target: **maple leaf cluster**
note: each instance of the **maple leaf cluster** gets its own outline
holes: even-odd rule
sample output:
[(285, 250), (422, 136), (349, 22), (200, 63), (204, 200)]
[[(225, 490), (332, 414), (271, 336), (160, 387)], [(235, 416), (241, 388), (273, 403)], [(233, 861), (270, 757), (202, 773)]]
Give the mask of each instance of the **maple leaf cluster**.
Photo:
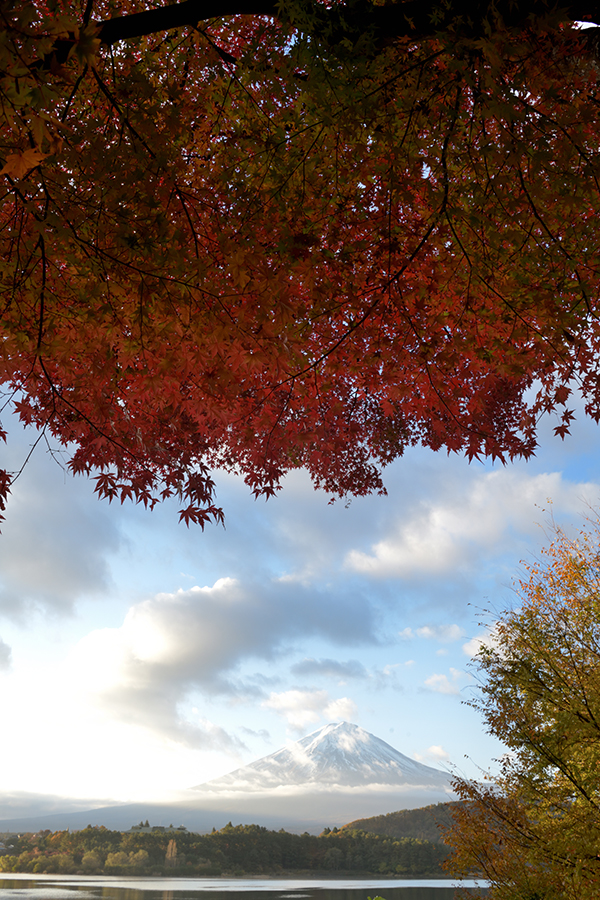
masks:
[[(534, 453), (539, 414), (560, 409), (559, 435), (566, 435), (573, 412), (565, 407), (574, 385), (584, 393), (587, 413), (600, 420), (598, 376), (599, 187), (598, 68), (578, 30), (558, 24), (475, 37), (448, 30), (422, 39), (325, 38), (298, 1), (285, 15), (233, 15), (120, 41), (106, 38), (110, 4), (96, 1), (78, 15), (71, 3), (2, 2), (0, 145), (0, 375), (22, 420), (44, 430), (72, 451), (71, 470), (95, 476), (98, 495), (150, 505), (174, 494), (182, 500), (181, 518), (188, 523), (222, 519), (210, 473), (219, 467), (242, 473), (256, 495), (272, 495), (287, 471), (304, 465), (317, 485), (337, 496), (384, 490), (380, 470), (413, 444), (503, 460)], [(122, 3), (123, 21), (141, 5)], [(11, 477), (6, 472), (0, 494), (5, 499)]]

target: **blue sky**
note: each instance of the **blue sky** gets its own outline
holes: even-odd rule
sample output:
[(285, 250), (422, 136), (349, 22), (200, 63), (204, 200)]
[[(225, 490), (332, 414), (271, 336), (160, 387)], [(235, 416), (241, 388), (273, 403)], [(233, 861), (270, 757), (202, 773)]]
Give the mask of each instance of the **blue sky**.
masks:
[[(520, 560), (533, 558), (547, 539), (550, 509), (557, 523), (577, 527), (600, 496), (599, 427), (580, 417), (564, 443), (552, 436), (553, 421), (542, 422), (538, 457), (502, 468), (415, 448), (386, 470), (387, 495), (330, 504), (301, 471), (290, 476), (276, 499), (255, 502), (240, 478), (216, 473), (218, 500), (225, 510), (227, 527), (189, 528), (179, 524), (174, 502), (150, 513), (136, 506), (99, 503), (88, 480), (69, 476), (41, 442), (14, 487), (0, 541), (0, 680), (4, 728), (0, 759), (0, 797), (26, 792), (102, 802), (163, 798), (263, 756), (331, 721), (354, 721), (412, 758), (472, 775), (493, 764), (503, 748), (485, 733), (479, 715), (464, 703), (472, 694), (476, 672), (468, 663), (485, 630), (480, 624), (483, 609), (499, 610), (516, 602), (511, 580), (520, 573)], [(6, 467), (18, 470), (35, 437), (14, 422), (10, 428)]]

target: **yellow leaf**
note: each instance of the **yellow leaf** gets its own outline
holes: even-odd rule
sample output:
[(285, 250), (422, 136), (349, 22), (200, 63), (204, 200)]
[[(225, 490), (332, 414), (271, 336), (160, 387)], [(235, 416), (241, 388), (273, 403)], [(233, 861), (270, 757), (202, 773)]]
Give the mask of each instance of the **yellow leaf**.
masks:
[(0, 171), (0, 175), (4, 174), (18, 178), (22, 178), (49, 155), (35, 148), (31, 148), (19, 153), (11, 154), (7, 157), (5, 165)]

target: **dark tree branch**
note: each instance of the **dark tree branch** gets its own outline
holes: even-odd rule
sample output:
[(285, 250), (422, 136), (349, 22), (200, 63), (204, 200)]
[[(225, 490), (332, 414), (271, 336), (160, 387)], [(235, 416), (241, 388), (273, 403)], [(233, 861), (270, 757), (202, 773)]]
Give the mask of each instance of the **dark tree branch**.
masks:
[[(335, 35), (342, 30), (359, 33), (371, 28), (379, 35), (390, 37), (409, 36), (417, 39), (431, 36), (452, 26), (468, 34), (481, 34), (483, 24), (487, 19), (500, 20), (508, 27), (526, 26), (534, 18), (546, 17), (552, 10), (560, 12), (559, 18), (563, 21), (587, 21), (600, 25), (600, 3), (596, 0), (576, 0), (572, 3), (552, 5), (544, 0), (528, 0), (518, 4), (510, 0), (497, 0), (493, 5), (487, 0), (458, 0), (454, 3), (444, 4), (439, 0), (404, 0), (384, 6), (376, 6), (368, 0), (359, 0), (330, 7), (308, 0), (306, 6), (312, 22), (316, 20), (319, 31)], [(282, 17), (275, 0), (183, 0), (185, 1), (99, 22), (99, 37), (102, 44), (110, 46), (116, 42), (198, 23), (213, 18), (244, 14)]]
[[(371, 0), (348, 0), (328, 7), (320, 0), (308, 0), (285, 13), (277, 0), (184, 0), (179, 3), (174, 3), (96, 23), (101, 44), (109, 47), (118, 42), (189, 26), (193, 27), (206, 20), (237, 15), (255, 15), (282, 19), (334, 46), (342, 40), (370, 33), (376, 46), (383, 46), (398, 36), (421, 40), (449, 31), (465, 37), (483, 37), (498, 22), (512, 28), (526, 27), (552, 13), (557, 22), (587, 22), (600, 26), (600, 0), (575, 0), (564, 5), (550, 6), (552, 0), (526, 0), (520, 3), (509, 0), (456, 0), (447, 4), (440, 0), (401, 0), (377, 7)], [(52, 51), (39, 65), (64, 64), (76, 42), (75, 36), (56, 41)], [(600, 57), (600, 28), (589, 28), (584, 34), (589, 54)], [(85, 12), (91, 11), (93, 0), (89, 0)], [(303, 11), (306, 15), (304, 24), (300, 19)]]
[(275, 0), (186, 0), (182, 2), (155, 8), (142, 12), (110, 19), (99, 23), (99, 37), (102, 43), (109, 46), (120, 41), (186, 26), (196, 26), (198, 22), (217, 17), (244, 14), (272, 16), (276, 15), (277, 6)]

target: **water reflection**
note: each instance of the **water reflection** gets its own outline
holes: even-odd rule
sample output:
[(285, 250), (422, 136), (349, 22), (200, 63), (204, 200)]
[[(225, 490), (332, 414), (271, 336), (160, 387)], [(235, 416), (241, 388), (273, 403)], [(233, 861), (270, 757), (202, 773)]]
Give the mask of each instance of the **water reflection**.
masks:
[(34, 879), (30, 877), (0, 876), (0, 900), (366, 900), (380, 896), (388, 900), (454, 900), (455, 892), (452, 882), (429, 880), (393, 881), (378, 881), (299, 879), (172, 879), (158, 878), (80, 877), (42, 876)]

